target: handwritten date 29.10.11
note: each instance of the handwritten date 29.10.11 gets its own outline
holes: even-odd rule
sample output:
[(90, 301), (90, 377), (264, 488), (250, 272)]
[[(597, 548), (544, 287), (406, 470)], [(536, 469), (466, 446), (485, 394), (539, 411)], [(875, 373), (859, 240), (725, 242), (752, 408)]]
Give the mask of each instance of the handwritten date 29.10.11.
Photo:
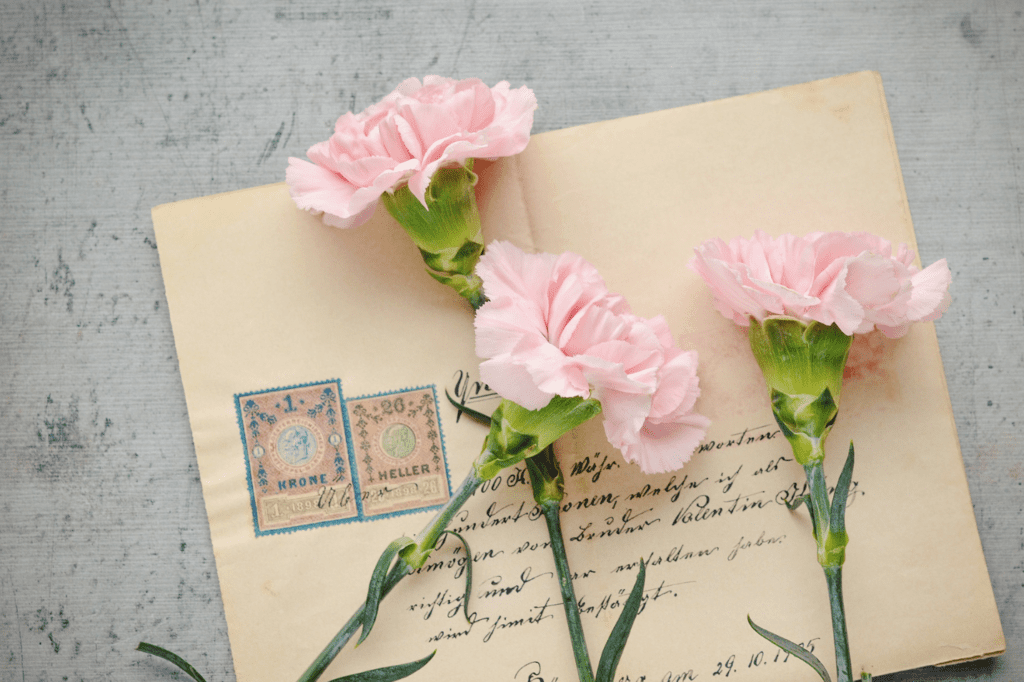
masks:
[[(732, 654), (715, 664), (714, 670), (710, 672), (710, 677), (730, 677), (737, 674), (745, 668), (752, 670), (773, 664), (790, 662), (791, 654), (777, 648), (773, 650), (761, 650), (750, 654), (745, 666), (743, 657)], [(650, 677), (642, 674), (634, 677), (628, 674), (619, 675), (615, 682), (684, 682), (697, 680), (703, 676), (691, 668), (687, 670), (670, 670), (660, 677)], [(544, 674), (539, 661), (530, 661), (518, 670), (513, 679), (517, 681), (522, 680), (526, 682), (558, 682), (558, 677), (549, 677)], [(816, 637), (800, 643), (800, 646), (813, 653), (815, 648), (815, 642), (820, 639)]]

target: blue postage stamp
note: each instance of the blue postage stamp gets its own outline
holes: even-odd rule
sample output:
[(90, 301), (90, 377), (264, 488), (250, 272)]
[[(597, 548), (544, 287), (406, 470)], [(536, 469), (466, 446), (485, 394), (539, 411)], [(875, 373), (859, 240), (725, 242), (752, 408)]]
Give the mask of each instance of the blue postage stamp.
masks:
[(236, 395), (235, 400), (246, 457), (251, 505), (256, 534), (260, 535), (357, 519), (359, 515), (357, 483), (353, 478), (347, 426), (340, 381), (322, 382)]

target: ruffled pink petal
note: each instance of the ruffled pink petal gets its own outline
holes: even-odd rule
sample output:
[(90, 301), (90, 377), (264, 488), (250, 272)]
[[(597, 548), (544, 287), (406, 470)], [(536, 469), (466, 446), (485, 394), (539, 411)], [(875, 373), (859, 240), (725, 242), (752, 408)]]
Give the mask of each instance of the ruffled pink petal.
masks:
[(951, 297), (948, 290), (952, 282), (952, 276), (945, 259), (941, 259), (912, 276), (912, 290), (910, 300), (907, 307), (907, 317), (913, 321), (933, 321), (942, 315), (948, 308), (951, 302)]
[(558, 261), (553, 254), (534, 254), (529, 256), (509, 242), (491, 242), (486, 248), (486, 252), (477, 265), (476, 272), (483, 279), (484, 292), (489, 299), (498, 300), (508, 297), (518, 299), (542, 312), (546, 316), (548, 312), (547, 298), (553, 271)]
[[(664, 318), (645, 319), (632, 314), (623, 297), (607, 292), (603, 279), (591, 265), (577, 255), (526, 254), (507, 242), (490, 244), (476, 269), (489, 300), (476, 312), (477, 352), (486, 360), (481, 366), (481, 378), (502, 396), (532, 410), (544, 406), (552, 396), (597, 398), (601, 403), (606, 433), (613, 445), (620, 448), (628, 460), (641, 462), (645, 470), (667, 470), (671, 462), (680, 464), (688, 458), (702, 436), (698, 426), (708, 421), (691, 413), (699, 391), (696, 375), (696, 355), (677, 349)], [(669, 448), (693, 440), (690, 451), (669, 453)]]
[[(426, 189), (438, 168), (476, 158), (493, 158), (520, 153), (528, 141), (537, 101), (528, 87), (510, 91), (507, 81), (490, 88), (477, 79), (459, 81), (432, 75), (420, 82), (416, 77), (405, 80), (389, 94), (360, 113), (347, 112), (338, 118), (332, 138), (310, 148), (308, 156), (314, 164), (343, 178), (354, 186), (379, 190), (373, 198), (367, 198), (366, 193), (353, 190), (349, 193), (359, 197), (359, 203), (343, 207), (337, 179), (326, 173), (314, 174), (303, 170), (286, 172), (286, 180), (291, 186), (292, 178), (302, 186), (291, 190), (293, 197), (309, 196), (303, 208), (324, 213), (332, 225), (356, 224), (356, 216), (364, 217), (380, 192), (396, 190), (404, 182), (424, 206)], [(331, 208), (312, 208), (309, 202), (330, 204)]]
[(658, 386), (658, 371), (664, 353), (656, 349), (636, 347), (622, 340), (609, 340), (593, 346), (585, 355), (578, 355), (573, 358), (583, 368), (583, 372), (590, 384), (607, 388), (612, 390), (634, 394), (653, 394)]
[(535, 336), (539, 339), (544, 339), (545, 329), (543, 319), (534, 306), (528, 304), (519, 299), (506, 298), (490, 301), (486, 307), (478, 311), (474, 324), (476, 328), (476, 353), (481, 357), (493, 357), (512, 352), (523, 336)]
[(910, 321), (936, 318), (948, 305), (948, 279), (938, 269), (924, 279), (913, 264), (914, 255), (904, 243), (895, 249), (889, 241), (868, 233), (813, 232), (803, 236), (785, 235), (775, 239), (758, 230), (751, 239), (732, 239), (727, 246), (721, 239), (712, 239), (697, 247), (690, 265), (711, 287), (716, 309), (739, 324), (746, 324), (748, 316), (761, 320), (776, 314), (837, 325), (846, 334), (865, 333), (877, 327), (890, 336), (904, 334)]
[(343, 229), (360, 225), (366, 222), (372, 218), (375, 212), (377, 205), (377, 201), (368, 206), (361, 212), (350, 218), (344, 219), (326, 212), (321, 215), (321, 219), (326, 225)]
[(337, 172), (346, 180), (356, 187), (366, 187), (373, 186), (375, 182), (381, 175), (393, 170), (398, 165), (395, 160), (389, 157), (375, 156), (352, 160), (344, 159), (335, 163)]
[[(549, 403), (554, 394), (546, 393), (538, 388), (532, 377), (526, 368), (509, 362), (501, 357), (482, 361), (480, 368), (480, 379), (502, 396), (518, 404), (527, 409), (534, 410), (540, 409)], [(495, 386), (501, 386), (500, 392)]]
[(680, 417), (692, 411), (700, 394), (699, 381), (697, 374), (698, 355), (696, 351), (684, 351), (673, 347), (665, 351), (665, 362), (658, 370), (658, 387), (654, 395), (651, 410), (651, 418), (671, 420), (676, 417)]
[(687, 463), (705, 436), (711, 421), (698, 413), (690, 413), (673, 422), (665, 423), (646, 422), (640, 431), (637, 441), (623, 446), (622, 451), (626, 461), (638, 464), (645, 474), (659, 474), (677, 470)]
[(652, 399), (650, 394), (641, 394), (621, 392), (607, 387), (600, 386), (595, 389), (595, 395), (601, 403), (605, 433), (610, 443), (618, 448), (623, 449), (639, 442), (640, 434), (649, 413)]
[(333, 225), (340, 227), (354, 227), (368, 220), (372, 215), (379, 193), (374, 196), (360, 195), (356, 188), (335, 173), (323, 168), (296, 158), (291, 157), (286, 173), (287, 181), (292, 198), (300, 209), (330, 215)]

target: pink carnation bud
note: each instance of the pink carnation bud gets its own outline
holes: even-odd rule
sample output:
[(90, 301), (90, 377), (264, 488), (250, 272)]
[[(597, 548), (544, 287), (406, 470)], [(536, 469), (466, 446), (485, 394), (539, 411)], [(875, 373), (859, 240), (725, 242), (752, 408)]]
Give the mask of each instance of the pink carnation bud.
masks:
[(936, 320), (949, 306), (951, 275), (944, 258), (921, 271), (913, 263), (915, 257), (905, 244), (895, 251), (888, 241), (867, 233), (812, 233), (802, 237), (787, 234), (775, 239), (758, 230), (751, 239), (734, 238), (727, 244), (720, 239), (711, 239), (699, 246), (689, 265), (711, 286), (716, 307), (723, 315), (746, 327), (751, 317), (758, 321), (774, 316), (789, 316), (806, 322), (815, 321), (828, 325), (835, 324), (847, 335), (866, 333), (878, 327), (890, 339), (905, 335), (911, 322)]
[(347, 113), (338, 118), (332, 138), (311, 147), (306, 154), (313, 163), (290, 157), (285, 177), (292, 197), (299, 208), (322, 214), (325, 223), (339, 227), (355, 227), (372, 217), (379, 196), (406, 184), (425, 207), (425, 192), (435, 171), (447, 165), (462, 164), (472, 158), (495, 158), (519, 154), (528, 143), (537, 98), (526, 86), (514, 90), (504, 81), (489, 89), (480, 79), (457, 80), (427, 75), (422, 84), (414, 77), (403, 82), (391, 93), (359, 114)]
[(659, 473), (681, 468), (703, 438), (710, 420), (692, 411), (699, 393), (696, 352), (677, 348), (663, 317), (647, 319), (633, 315), (623, 297), (610, 293), (596, 269), (577, 254), (527, 254), (505, 241), (490, 244), (476, 268), (489, 301), (476, 312), (476, 353), (485, 360), (481, 365), (481, 378), (501, 396), (533, 411), (542, 408), (554, 397), (595, 397), (601, 402), (605, 431), (610, 443), (621, 450), (627, 461), (638, 463), (645, 473)]

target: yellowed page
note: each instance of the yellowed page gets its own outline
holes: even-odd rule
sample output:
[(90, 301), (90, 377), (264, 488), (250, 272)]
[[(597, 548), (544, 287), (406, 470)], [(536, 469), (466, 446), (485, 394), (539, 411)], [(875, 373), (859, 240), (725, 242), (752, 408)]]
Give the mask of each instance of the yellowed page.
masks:
[[(700, 350), (703, 395), (697, 407), (715, 421), (701, 450), (680, 473), (648, 477), (623, 462), (593, 422), (558, 447), (569, 490), (562, 521), (594, 662), (636, 575), (637, 560), (649, 562), (646, 599), (618, 671), (621, 679), (708, 679), (741, 673), (748, 680), (816, 679), (811, 671), (754, 635), (745, 616), (798, 642), (809, 643), (828, 666), (833, 665), (827, 598), (805, 512), (788, 513), (782, 502), (802, 485), (803, 474), (773, 424), (763, 385), (742, 331), (716, 313), (703, 284), (684, 266), (702, 239), (770, 232), (867, 229), (898, 242), (914, 238), (879, 78), (864, 73), (779, 90), (540, 135), (516, 158), (480, 165), (479, 198), (487, 239), (506, 236), (525, 248), (582, 253), (642, 315), (665, 314), (683, 346)], [(254, 508), (257, 460), (242, 415), (246, 395), (339, 378), (345, 400), (432, 386), (451, 486), (459, 484), (485, 433), (445, 403), (445, 389), (486, 411), (492, 404), (475, 378), (470, 310), (424, 274), (417, 252), (383, 210), (362, 228), (337, 231), (294, 209), (282, 184), (158, 207), (154, 220), (238, 677), (245, 680), (294, 680), (362, 601), (372, 566), (390, 539), (417, 531), (432, 517), (429, 511), (341, 520), (285, 532), (258, 532)], [(875, 674), (998, 653), (1005, 647), (974, 521), (933, 327), (920, 324), (898, 342), (871, 335), (856, 339), (826, 471), (834, 482), (850, 439), (858, 446), (845, 585), (854, 664)], [(421, 675), (424, 679), (575, 679), (571, 652), (542, 519), (538, 519), (520, 469), (475, 494), (455, 522), (475, 553), (470, 625), (460, 613), (465, 553), (448, 541), (425, 570), (403, 582), (384, 603), (374, 634), (356, 650), (346, 649), (324, 678), (439, 653)], [(288, 391), (260, 404), (281, 419), (267, 427), (284, 443)], [(350, 408), (346, 443), (357, 444), (359, 428)], [(313, 478), (297, 459), (294, 478)]]

